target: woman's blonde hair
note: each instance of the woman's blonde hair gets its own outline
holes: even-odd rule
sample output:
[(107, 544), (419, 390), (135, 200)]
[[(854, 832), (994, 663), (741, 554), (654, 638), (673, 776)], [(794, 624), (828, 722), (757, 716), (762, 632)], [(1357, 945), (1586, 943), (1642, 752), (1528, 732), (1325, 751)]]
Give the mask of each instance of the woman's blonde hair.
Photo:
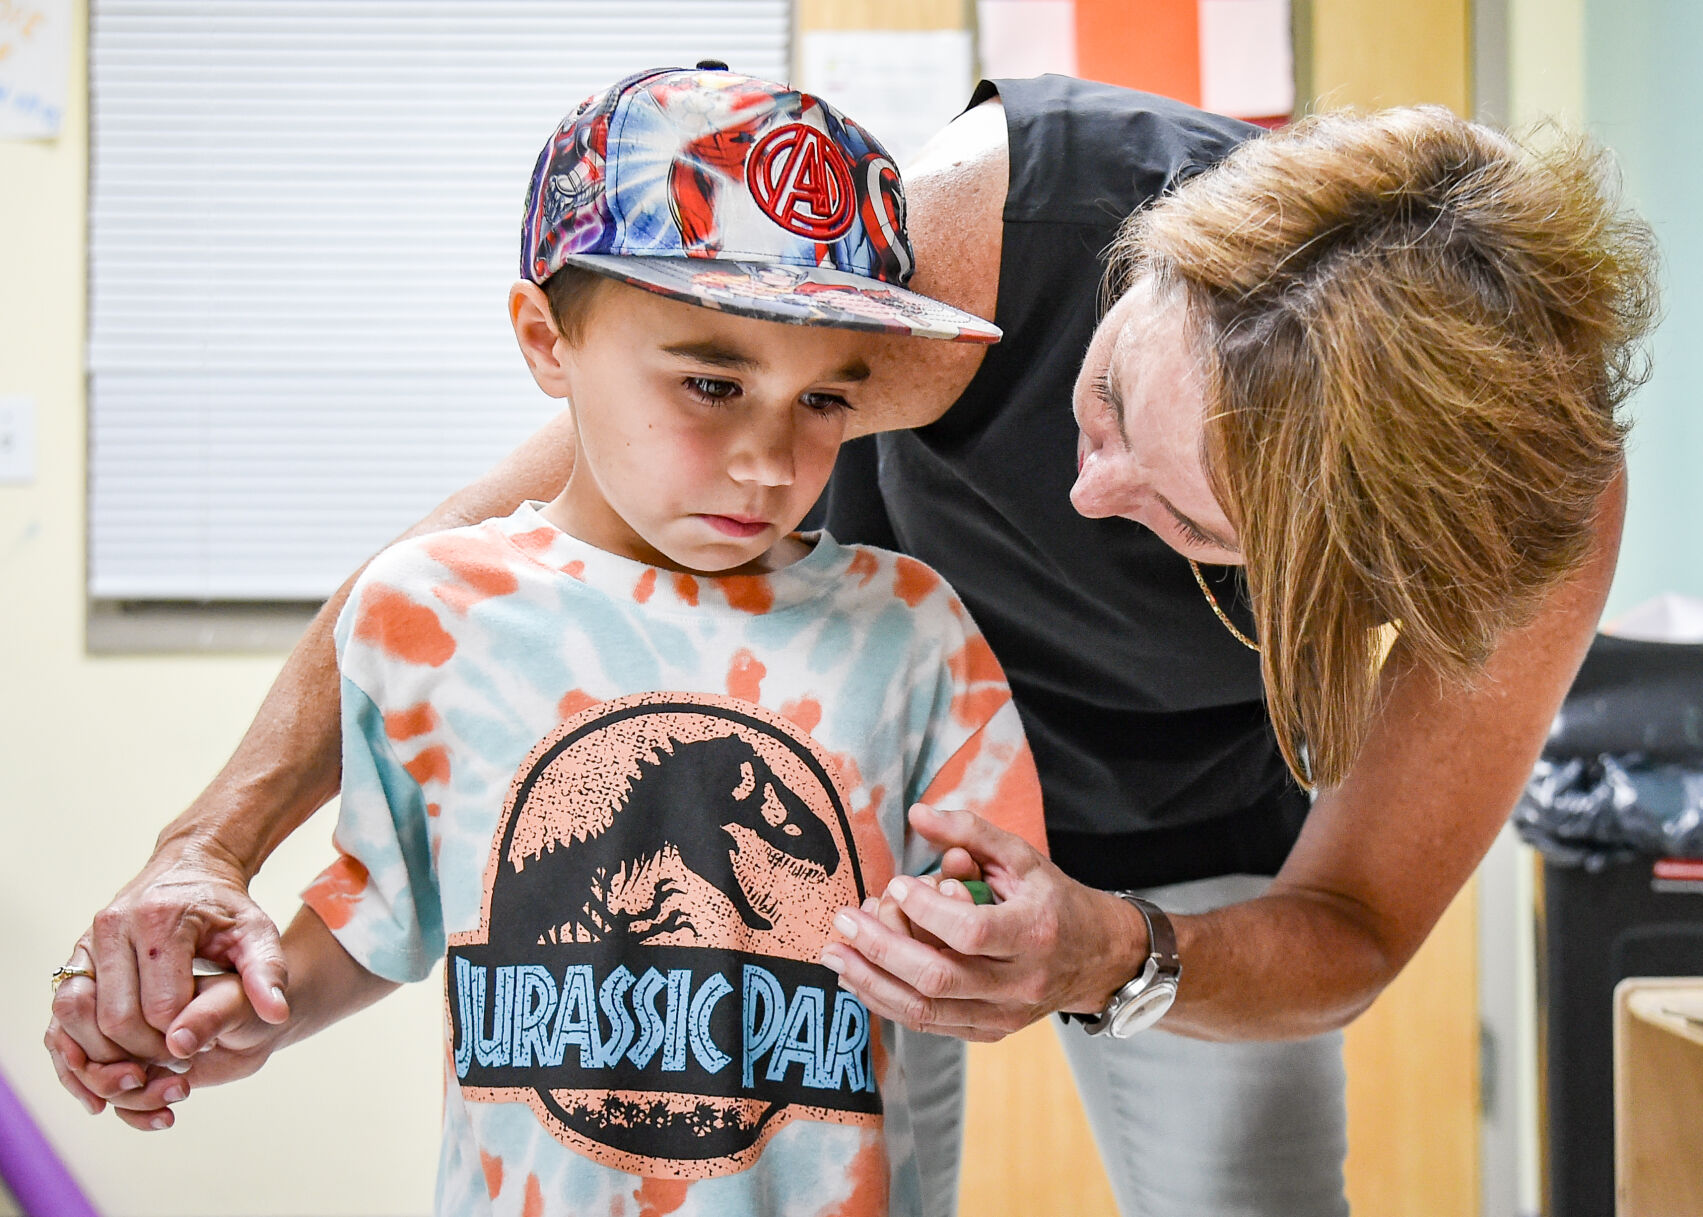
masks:
[(1360, 749), (1376, 704), (1381, 625), (1394, 624), (1417, 662), (1445, 678), (1470, 683), (1505, 629), (1530, 621), (1543, 597), (1590, 553), (1598, 501), (1621, 469), (1625, 426), (1615, 409), (1647, 373), (1641, 343), (1655, 316), (1654, 245), (1647, 227), (1620, 207), (1606, 155), (1575, 138), (1540, 151), (1435, 107), (1366, 114), (1322, 113), (1247, 144), (1126, 223), (1115, 244), (1107, 287), (1119, 295), (1143, 275), (1182, 304), (1206, 384), (1205, 470), (1238, 534), (1259, 642), (1269, 711), (1283, 756), (1297, 776), (1326, 786), (1340, 782)]

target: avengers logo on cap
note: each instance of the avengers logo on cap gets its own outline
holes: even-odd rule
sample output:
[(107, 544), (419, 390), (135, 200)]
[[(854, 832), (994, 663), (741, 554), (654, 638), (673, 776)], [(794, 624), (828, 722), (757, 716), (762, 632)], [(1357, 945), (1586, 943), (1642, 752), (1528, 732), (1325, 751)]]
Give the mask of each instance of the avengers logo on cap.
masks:
[(891, 158), (870, 133), (817, 96), (724, 70), (660, 69), (636, 75), (587, 100), (558, 127), (540, 154), (529, 186), (521, 243), (521, 275), (538, 285), (569, 264), (692, 304), (768, 320), (981, 343), (998, 341), (999, 329), (985, 319), (905, 289), (915, 258), (905, 230), (904, 188)]
[(769, 133), (751, 152), (746, 165), (748, 186), (763, 212), (789, 231), (811, 240), (826, 241), (839, 237), (850, 228), (854, 217), (855, 187), (843, 154), (819, 129), (794, 122)]

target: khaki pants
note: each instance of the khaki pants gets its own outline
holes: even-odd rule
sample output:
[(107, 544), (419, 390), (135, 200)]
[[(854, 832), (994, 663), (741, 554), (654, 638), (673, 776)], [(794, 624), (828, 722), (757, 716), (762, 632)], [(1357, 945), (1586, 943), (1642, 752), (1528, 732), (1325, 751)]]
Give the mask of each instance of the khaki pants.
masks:
[[(1347, 1217), (1342, 1168), (1346, 1152), (1345, 1078), (1340, 1032), (1292, 1042), (1208, 1043), (1150, 1029), (1126, 1040), (1087, 1035), (1078, 1025), (1055, 1021), (1122, 1216), (1131, 1217)], [(900, 1031), (900, 1050), (905, 1066), (927, 1217), (954, 1217), (961, 1150), (964, 1048), (960, 1041)], [(1142, 892), (1167, 911), (1200, 912), (1260, 895), (1270, 880), (1252, 876), (1228, 876)]]

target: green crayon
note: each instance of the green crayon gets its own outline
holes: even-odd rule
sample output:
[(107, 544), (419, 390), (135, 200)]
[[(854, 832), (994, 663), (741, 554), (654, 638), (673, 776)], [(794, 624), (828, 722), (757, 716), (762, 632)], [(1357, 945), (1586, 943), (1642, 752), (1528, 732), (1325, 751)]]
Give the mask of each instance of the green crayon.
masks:
[(986, 882), (979, 880), (963, 880), (963, 884), (972, 896), (974, 903), (978, 905), (989, 905), (997, 902), (990, 886)]

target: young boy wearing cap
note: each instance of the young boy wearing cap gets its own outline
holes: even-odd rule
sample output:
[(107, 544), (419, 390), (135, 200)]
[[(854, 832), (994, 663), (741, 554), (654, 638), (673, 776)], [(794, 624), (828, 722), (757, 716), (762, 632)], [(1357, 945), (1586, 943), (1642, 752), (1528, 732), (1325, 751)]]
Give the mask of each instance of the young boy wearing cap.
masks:
[(337, 626), (345, 743), (337, 861), (318, 879), (286, 936), (292, 1017), (277, 1029), (253, 1018), (234, 979), (208, 984), (184, 1018), (250, 1072), (270, 1053), (445, 963), (448, 1090), (437, 1192), (439, 1213), (879, 1213), (917, 1210), (918, 1182), (895, 1040), (819, 961), (835, 912), (939, 861), (904, 825), (910, 803), (970, 808), (1041, 842), (1040, 788), (1003, 675), (959, 601), (930, 569), (906, 557), (792, 532), (821, 492), (863, 387), (870, 330), (988, 342), (998, 335), (986, 322), (903, 290), (911, 266), (899, 176), (876, 141), (818, 99), (720, 70), (643, 73), (583, 103), (544, 147), (531, 183), (510, 318), (539, 386), (571, 403), (578, 437), (573, 473), (558, 498), (476, 526), (402, 541), (365, 570)]

